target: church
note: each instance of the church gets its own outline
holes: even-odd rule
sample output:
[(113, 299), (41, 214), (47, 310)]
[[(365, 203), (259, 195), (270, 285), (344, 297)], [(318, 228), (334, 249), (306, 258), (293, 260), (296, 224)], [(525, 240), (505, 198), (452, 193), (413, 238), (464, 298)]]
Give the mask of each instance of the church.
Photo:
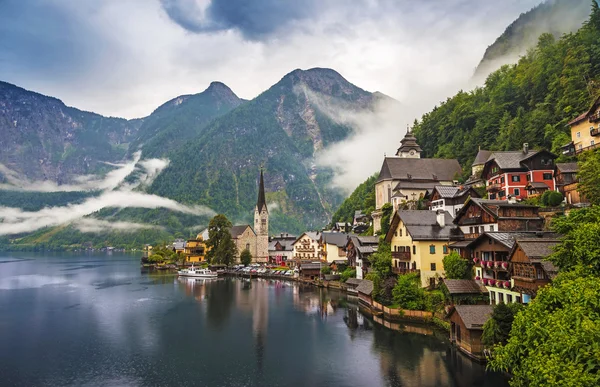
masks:
[(269, 242), (269, 213), (266, 203), (263, 170), (261, 169), (259, 185), (259, 189), (257, 202), (254, 213), (254, 227), (247, 225), (236, 225), (231, 228), (231, 234), (237, 249), (236, 262), (240, 263), (240, 255), (243, 250), (248, 249), (252, 255), (252, 262), (257, 263), (267, 263), (269, 256), (268, 252)]

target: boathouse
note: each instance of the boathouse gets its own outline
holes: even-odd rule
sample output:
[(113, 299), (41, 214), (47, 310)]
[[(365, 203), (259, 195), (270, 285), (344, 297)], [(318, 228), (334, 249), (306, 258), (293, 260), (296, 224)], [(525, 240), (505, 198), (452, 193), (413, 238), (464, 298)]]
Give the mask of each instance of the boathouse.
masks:
[(451, 324), (450, 335), (451, 342), (455, 344), (457, 348), (469, 356), (477, 360), (485, 360), (484, 347), (481, 342), (481, 338), (483, 331), (483, 326), (490, 317), (494, 307), (490, 305), (457, 305), (452, 307), (448, 315)]

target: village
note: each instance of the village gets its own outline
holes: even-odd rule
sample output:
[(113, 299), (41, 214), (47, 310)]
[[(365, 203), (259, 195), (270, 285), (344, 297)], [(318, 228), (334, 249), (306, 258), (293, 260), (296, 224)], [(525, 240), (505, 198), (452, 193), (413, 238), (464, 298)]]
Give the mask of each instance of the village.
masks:
[[(368, 215), (357, 207), (352, 222), (338, 222), (323, 230), (307, 231), (298, 236), (285, 233), (269, 235), (269, 218), (262, 169), (260, 176), (257, 204), (254, 213), (254, 225), (233, 225), (229, 230), (236, 254), (230, 265), (212, 265), (214, 269), (234, 276), (283, 278), (342, 290), (358, 298), (361, 308), (385, 324), (395, 321), (433, 322), (447, 330), (451, 341), (465, 354), (477, 361), (486, 361), (486, 346), (482, 341), (484, 326), (498, 304), (529, 304), (541, 287), (551, 283), (560, 269), (546, 259), (561, 240), (561, 235), (549, 229), (552, 218), (589, 205), (578, 189), (578, 165), (576, 161), (556, 163), (558, 156), (547, 150), (533, 150), (525, 142), (520, 150), (494, 151), (480, 149), (472, 165), (471, 176), (461, 184), (462, 168), (456, 159), (421, 158), (422, 150), (413, 134), (408, 130), (395, 155), (384, 158), (375, 187), (376, 210)], [(572, 157), (597, 147), (595, 140), (600, 134), (600, 98), (586, 113), (569, 122), (572, 141), (564, 146), (563, 155)], [(182, 259), (181, 266), (207, 265), (209, 229), (188, 240), (179, 239), (166, 247)], [(397, 302), (403, 298), (399, 279), (406, 275), (409, 290), (422, 292), (420, 302)], [(447, 266), (451, 261), (466, 268), (464, 274), (450, 274)], [(152, 246), (147, 246), (146, 257), (152, 256)]]

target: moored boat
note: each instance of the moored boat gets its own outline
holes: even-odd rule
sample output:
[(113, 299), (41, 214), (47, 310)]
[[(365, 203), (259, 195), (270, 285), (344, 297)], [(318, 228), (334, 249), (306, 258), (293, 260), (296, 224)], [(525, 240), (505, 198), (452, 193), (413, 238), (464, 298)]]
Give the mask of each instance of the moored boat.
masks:
[(198, 268), (193, 267), (185, 269), (179, 270), (178, 271), (178, 275), (181, 276), (189, 277), (206, 278), (216, 278), (218, 274), (208, 269)]

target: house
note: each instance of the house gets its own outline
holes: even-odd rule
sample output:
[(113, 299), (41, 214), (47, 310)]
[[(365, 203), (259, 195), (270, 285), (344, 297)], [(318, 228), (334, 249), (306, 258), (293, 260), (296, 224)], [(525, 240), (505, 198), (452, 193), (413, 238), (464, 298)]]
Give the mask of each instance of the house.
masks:
[(345, 222), (336, 222), (337, 223), (334, 223), (332, 229), (331, 227), (331, 232), (344, 233), (348, 233), (352, 226), (349, 223)]
[(421, 159), (421, 149), (416, 142), (416, 139), (409, 130), (401, 143), (395, 157), (385, 157), (375, 187), (376, 208), (372, 215), (374, 232), (381, 230), (382, 206), (387, 203), (391, 203), (396, 211), (404, 203), (422, 198), (437, 185), (454, 185), (457, 177), (462, 173), (460, 165), (456, 159)]
[(362, 280), (356, 288), (358, 294), (359, 302), (363, 303), (370, 307), (373, 301), (372, 296), (373, 288), (374, 290), (373, 282), (369, 280)]
[(478, 281), (465, 279), (444, 279), (442, 284), (449, 299), (451, 305), (472, 304), (482, 304), (486, 305), (489, 304), (487, 289)]
[(453, 220), (454, 224), (458, 225), (465, 235), (465, 239), (475, 239), (485, 232), (506, 231), (541, 231), (544, 226), (544, 219), (539, 214), (539, 207), (535, 206), (518, 203), (514, 203), (502, 200), (491, 200), (475, 198), (470, 198), (461, 209)]
[(323, 232), (320, 234), (319, 243), (320, 253), (321, 259), (331, 262), (335, 260), (345, 259), (347, 258), (345, 249), (348, 239), (348, 237), (352, 234), (348, 234), (339, 232)]
[(320, 234), (317, 230), (317, 232), (306, 232), (301, 235), (292, 243), (293, 249), (293, 258), (296, 262), (297, 266), (300, 261), (306, 260), (311, 261), (315, 261), (320, 259), (320, 253), (319, 242)]
[(173, 242), (172, 247), (172, 251), (176, 253), (177, 254), (183, 254), (184, 252), (186, 242), (182, 239), (177, 239)]
[(472, 174), (465, 183), (465, 185), (476, 187), (485, 187), (486, 183), (481, 177), (481, 173), (486, 162), (492, 153), (492, 151), (479, 149), (479, 150), (472, 164)]
[(321, 268), (326, 266), (318, 262), (314, 263), (315, 262), (301, 262), (299, 266), (299, 274), (301, 279), (308, 280), (315, 280), (320, 278), (321, 274)]
[(486, 188), (490, 199), (495, 199), (506, 200), (509, 196), (519, 199), (524, 199), (528, 197), (527, 188), (528, 183), (542, 183), (548, 187), (547, 189), (555, 190), (554, 173), (554, 161), (557, 156), (545, 150), (538, 151), (529, 149), (529, 145), (524, 142), (522, 151), (493, 152), (485, 164), (482, 173), (482, 178), (487, 181)]
[(371, 220), (370, 216), (362, 213), (362, 211), (358, 210), (355, 212), (351, 228), (352, 233), (360, 234), (366, 232), (370, 226)]
[(293, 244), (296, 239), (296, 236), (286, 233), (282, 233), (278, 236), (274, 236), (270, 238), (269, 245), (269, 263), (273, 263), (279, 265), (291, 265), (293, 261)]
[(341, 273), (342, 272), (348, 267), (348, 260), (346, 259), (342, 259), (338, 260), (333, 260), (329, 265), (329, 266), (333, 272)]
[(454, 217), (463, 206), (467, 199), (471, 197), (479, 198), (480, 196), (472, 186), (435, 186), (429, 198), (430, 200), (430, 210), (434, 211), (441, 210), (446, 211)]
[(358, 293), (357, 288), (359, 284), (363, 281), (362, 279), (354, 278), (348, 278), (344, 284), (345, 287), (347, 292), (351, 294), (357, 295)]
[(547, 237), (542, 239), (518, 239), (511, 250), (509, 256), (509, 261), (511, 265), (511, 275), (514, 282), (514, 290), (521, 293), (523, 302), (528, 303), (530, 299), (535, 297), (539, 288), (548, 284), (557, 275), (557, 269), (551, 262), (545, 259), (553, 252), (553, 248), (561, 241)]
[(578, 178), (577, 180), (578, 165), (575, 161), (568, 163), (557, 163), (555, 170), (555, 177), (557, 189), (565, 198), (567, 204), (576, 205), (587, 203), (587, 200), (578, 192)]
[(565, 153), (578, 154), (584, 151), (598, 148), (600, 141), (600, 96), (594, 102), (588, 111), (587, 111), (568, 123), (571, 131), (571, 142), (565, 146)]
[(490, 305), (455, 305), (450, 311), (447, 317), (449, 319), (451, 327), (450, 332), (450, 340), (464, 353), (477, 360), (485, 360), (484, 347), (480, 340), (483, 333), (483, 326), (490, 318), (494, 308)]
[(183, 253), (185, 256), (185, 262), (188, 263), (203, 262), (206, 258), (206, 254), (208, 250), (202, 234), (198, 234), (195, 239), (190, 239), (184, 244), (184, 248)]
[(443, 258), (449, 254), (449, 242), (464, 239), (462, 231), (452, 223), (452, 216), (447, 212), (439, 210), (435, 212), (427, 210), (401, 210), (394, 213), (389, 231), (385, 237), (385, 241), (391, 245), (392, 253), (392, 271), (398, 274), (415, 271), (419, 271), (423, 287), (435, 285), (436, 278), (440, 278), (444, 275)]
[(363, 279), (368, 272), (370, 267), (369, 257), (375, 252), (376, 252), (379, 244), (379, 236), (361, 236), (351, 235), (348, 239), (344, 248), (346, 251), (348, 262), (348, 266), (356, 268), (356, 277), (359, 279)]

